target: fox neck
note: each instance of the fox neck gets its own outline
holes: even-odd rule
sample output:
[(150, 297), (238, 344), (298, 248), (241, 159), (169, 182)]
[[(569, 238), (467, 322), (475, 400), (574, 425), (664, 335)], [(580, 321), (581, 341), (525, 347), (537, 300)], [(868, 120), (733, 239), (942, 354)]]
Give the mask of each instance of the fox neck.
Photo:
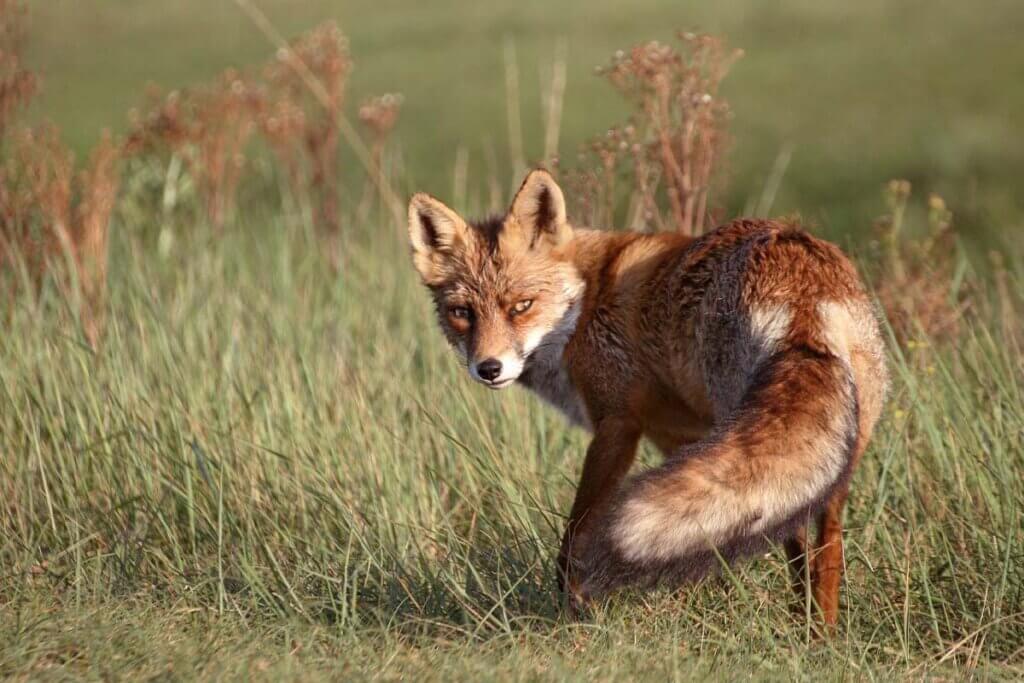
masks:
[(581, 290), (579, 297), (574, 300), (557, 326), (545, 336), (530, 357), (518, 381), (561, 412), (573, 424), (590, 429), (590, 421), (581, 397), (573, 383), (566, 361), (565, 350), (571, 339), (576, 334), (582, 306), (583, 294)]
[(557, 409), (573, 424), (590, 429), (591, 422), (580, 393), (574, 383), (568, 366), (566, 349), (585, 324), (583, 313), (591, 294), (599, 288), (598, 279), (602, 270), (618, 251), (625, 235), (605, 231), (577, 229), (571, 244), (567, 245), (567, 249), (580, 277), (580, 283), (567, 310), (557, 325), (547, 333), (530, 356), (519, 382)]

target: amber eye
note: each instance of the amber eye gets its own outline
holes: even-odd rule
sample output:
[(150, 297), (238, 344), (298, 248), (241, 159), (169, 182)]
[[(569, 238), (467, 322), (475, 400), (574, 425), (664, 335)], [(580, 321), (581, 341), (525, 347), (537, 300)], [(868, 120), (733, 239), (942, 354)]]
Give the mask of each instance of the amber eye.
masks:
[(472, 316), (472, 312), (470, 308), (463, 306), (454, 306), (449, 308), (449, 313), (452, 318), (463, 320), (469, 320)]
[(513, 306), (511, 311), (512, 315), (518, 315), (528, 311), (534, 301), (531, 299), (525, 299), (520, 301), (519, 301)]

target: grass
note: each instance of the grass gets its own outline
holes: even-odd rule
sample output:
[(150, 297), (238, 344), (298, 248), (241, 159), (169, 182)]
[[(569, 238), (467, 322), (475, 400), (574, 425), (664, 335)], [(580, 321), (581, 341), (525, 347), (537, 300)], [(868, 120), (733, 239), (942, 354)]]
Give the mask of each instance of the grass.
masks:
[(848, 517), (848, 550), (842, 632), (833, 642), (815, 642), (790, 594), (785, 566), (777, 553), (683, 591), (617, 596), (582, 625), (564, 622), (555, 605), (553, 559), (586, 439), (519, 389), (496, 396), (468, 381), (435, 331), (427, 296), (415, 282), (399, 235), (350, 236), (340, 273), (334, 273), (300, 226), (254, 216), (220, 240), (199, 229), (160, 254), (140, 231), (116, 230), (111, 263), (111, 313), (102, 350), (90, 351), (57, 294), (44, 290), (40, 304), (20, 299), (0, 346), (0, 496), (0, 675), (19, 677), (321, 677), (658, 679), (696, 676), (773, 678), (1014, 677), (1024, 674), (1024, 447), (1024, 378), (1018, 349), (985, 319), (970, 326), (955, 354), (915, 342), (911, 351), (892, 350), (895, 383), (891, 405), (855, 478)]
[[(864, 237), (887, 178), (907, 175), (919, 190), (942, 190), (967, 246), (1002, 247), (1007, 273), (991, 278), (982, 258), (960, 259), (951, 271), (972, 290), (970, 315), (953, 341), (921, 334), (888, 346), (895, 383), (889, 405), (854, 479), (847, 519), (847, 566), (840, 631), (832, 641), (815, 640), (778, 551), (684, 590), (616, 595), (584, 623), (566, 622), (556, 606), (553, 560), (588, 438), (518, 388), (496, 395), (471, 383), (445, 347), (408, 260), (403, 228), (384, 216), (345, 220), (340, 264), (325, 252), (301, 200), (276, 207), (273, 183), (243, 185), (240, 209), (220, 232), (201, 223), (192, 185), (151, 164), (130, 166), (111, 232), (106, 328), (95, 351), (63, 290), (48, 280), (38, 296), (27, 286), (0, 310), (0, 675), (15, 679), (207, 678), (564, 679), (1017, 679), (1024, 675), (1024, 385), (1019, 324), (999, 306), (996, 288), (1019, 289), (1024, 259), (1012, 236), (1024, 216), (1015, 182), (1021, 162), (1010, 115), (1024, 103), (1012, 17), (1021, 17), (1019, 3), (991, 0), (983, 5), (783, 2), (770, 11), (745, 1), (716, 8), (641, 0), (628, 13), (612, 2), (522, 3), (513, 11), (449, 0), (419, 9), (353, 1), (338, 9), (322, 0), (294, 7), (275, 0), (264, 5), (278, 27), (293, 34), (336, 12), (354, 45), (354, 93), (404, 91), (397, 189), (423, 188), (451, 198), (456, 147), (466, 146), (471, 179), (507, 174), (503, 46), (509, 36), (519, 54), (527, 156), (540, 155), (539, 72), (565, 35), (569, 74), (561, 137), (564, 155), (625, 113), (610, 88), (588, 73), (613, 50), (686, 24), (724, 33), (748, 54), (725, 83), (737, 114), (730, 211), (755, 203), (781, 149), (794, 150), (771, 213), (800, 209), (847, 245), (861, 243), (865, 271), (886, 274)], [(32, 115), (54, 117), (80, 151), (135, 101), (146, 79), (170, 87), (207, 79), (227, 65), (262, 62), (269, 47), (232, 4), (53, 2), (33, 3), (32, 65), (42, 67), (49, 88)], [(495, 146), (495, 171), (485, 162), (487, 144)], [(472, 186), (464, 204), (485, 204)], [(924, 221), (913, 203), (906, 222)]]

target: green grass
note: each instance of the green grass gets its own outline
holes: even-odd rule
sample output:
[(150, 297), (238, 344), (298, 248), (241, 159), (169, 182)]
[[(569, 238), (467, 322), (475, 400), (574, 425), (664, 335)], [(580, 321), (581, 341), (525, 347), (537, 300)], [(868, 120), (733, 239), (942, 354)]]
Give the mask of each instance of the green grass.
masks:
[(848, 516), (848, 570), (840, 635), (830, 642), (815, 642), (790, 592), (785, 566), (777, 553), (682, 591), (616, 596), (587, 623), (568, 624), (555, 606), (553, 558), (587, 439), (522, 391), (494, 394), (471, 383), (444, 346), (396, 231), (350, 237), (341, 274), (333, 274), (300, 227), (269, 216), (244, 221), (222, 240), (196, 229), (162, 255), (128, 225), (116, 232), (108, 334), (99, 352), (89, 351), (53, 290), (39, 304), (19, 299), (0, 345), (0, 567), (0, 675), (26, 677), (324, 677), (574, 679), (757, 678), (1014, 677), (1024, 675), (1024, 447), (1024, 375), (1016, 349), (983, 319), (970, 328), (955, 355), (925, 347), (891, 355), (895, 378), (891, 404), (855, 477)]
[[(468, 149), (470, 177), (478, 189), (492, 172), (510, 187), (519, 180), (508, 176), (503, 44), (511, 39), (518, 52), (526, 155), (534, 161), (542, 156), (541, 70), (551, 64), (559, 38), (566, 40), (568, 77), (561, 141), (562, 156), (571, 161), (582, 142), (624, 117), (625, 107), (593, 70), (617, 49), (652, 38), (671, 40), (674, 28), (697, 28), (721, 34), (747, 52), (725, 83), (735, 114), (730, 190), (722, 200), (732, 215), (758, 197), (780, 151), (792, 149), (792, 160), (773, 208), (776, 213), (801, 212), (834, 234), (863, 233), (877, 214), (879, 186), (891, 177), (909, 178), (920, 191), (943, 193), (969, 238), (1001, 238), (1024, 225), (1024, 203), (1018, 181), (1024, 162), (1024, 145), (1020, 145), (1019, 111), (1024, 111), (1024, 78), (1019, 26), (1024, 22), (1024, 5), (1017, 0), (866, 2), (791, 0), (776, 3), (637, 0), (626, 5), (612, 0), (524, 0), (510, 4), (444, 0), (428, 3), (312, 0), (304, 2), (256, 1), (285, 35), (295, 35), (324, 18), (335, 18), (350, 37), (356, 63), (349, 112), (366, 95), (398, 90), (406, 95), (404, 114), (397, 133), (408, 172), (405, 188), (449, 196), (456, 147)], [(29, 62), (43, 71), (47, 86), (33, 116), (54, 118), (77, 149), (83, 153), (105, 126), (122, 130), (147, 81), (173, 89), (210, 78), (227, 66), (260, 64), (273, 49), (232, 0), (205, 1), (34, 0)], [(488, 163), (487, 148), (493, 149), (497, 171)]]

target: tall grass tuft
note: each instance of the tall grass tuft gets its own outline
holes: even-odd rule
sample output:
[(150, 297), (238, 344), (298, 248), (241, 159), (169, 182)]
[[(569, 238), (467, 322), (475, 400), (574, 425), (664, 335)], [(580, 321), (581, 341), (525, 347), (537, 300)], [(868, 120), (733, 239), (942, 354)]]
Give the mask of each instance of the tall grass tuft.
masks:
[(926, 216), (918, 230), (908, 212), (912, 186), (905, 180), (893, 180), (886, 187), (885, 196), (887, 211), (876, 223), (875, 229), (878, 236), (875, 266), (870, 273), (876, 283), (876, 293), (899, 343), (905, 344), (922, 335), (947, 342), (958, 338), (965, 313), (969, 312), (976, 283), (968, 276), (953, 226), (953, 216), (942, 198), (935, 194), (929, 195)]

